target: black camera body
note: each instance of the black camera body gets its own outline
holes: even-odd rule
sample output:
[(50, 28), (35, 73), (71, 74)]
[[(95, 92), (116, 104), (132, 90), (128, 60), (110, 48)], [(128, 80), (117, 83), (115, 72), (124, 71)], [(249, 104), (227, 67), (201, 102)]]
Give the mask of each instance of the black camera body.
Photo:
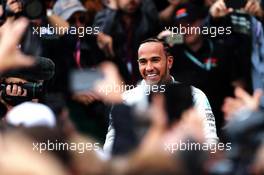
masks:
[(45, 15), (45, 5), (43, 1), (39, 0), (17, 0), (15, 1), (20, 1), (22, 5), (22, 12), (18, 14), (13, 13), (7, 4), (7, 2), (6, 0), (2, 0), (2, 4), (4, 12), (4, 17), (15, 16), (24, 16), (30, 19), (36, 19), (40, 18)]
[[(22, 83), (24, 84), (20, 83), (16, 85), (20, 86), (22, 89), (26, 89), (27, 91), (27, 97), (31, 98), (32, 99), (40, 98), (43, 95), (44, 91), (43, 84), (41, 83), (34, 83), (28, 82), (30, 83)], [(1, 83), (1, 85), (0, 89), (4, 91), (2, 92), (5, 92), (5, 90), (7, 86), (7, 85), (11, 85), (12, 86), (12, 84), (9, 84)], [(12, 87), (10, 88), (12, 89)]]
[[(15, 84), (21, 87), (23, 91), (25, 89), (27, 92), (26, 96), (11, 96), (6, 93), (6, 89), (7, 85), (11, 85), (11, 89), (13, 88), (13, 84), (9, 84), (3, 83), (0, 85), (0, 90), (2, 90), (1, 97), (3, 101), (5, 101), (6, 104), (13, 106), (15, 106), (27, 101), (31, 101), (34, 99), (39, 99), (42, 97), (44, 93), (42, 92), (44, 91), (43, 84), (41, 83), (33, 83), (31, 82), (27, 83), (21, 83)], [(23, 92), (22, 93), (23, 95)]]
[(245, 6), (247, 2), (247, 0), (227, 0), (229, 1), (225, 1), (227, 7), (230, 8), (236, 9), (240, 9), (244, 7), (245, 7)]

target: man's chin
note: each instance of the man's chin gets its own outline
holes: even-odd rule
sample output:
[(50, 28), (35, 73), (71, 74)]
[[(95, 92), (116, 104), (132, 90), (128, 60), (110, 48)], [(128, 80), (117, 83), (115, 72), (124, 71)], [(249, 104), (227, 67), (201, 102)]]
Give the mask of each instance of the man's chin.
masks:
[(126, 13), (130, 14), (134, 14), (138, 11), (139, 7), (128, 7), (130, 8), (126, 8), (125, 12), (126, 10)]
[(135, 10), (127, 10), (125, 13), (129, 15), (133, 15), (137, 13), (136, 12)]
[(151, 80), (145, 80), (146, 84), (149, 85), (155, 85), (159, 84), (160, 81), (158, 79), (157, 81)]

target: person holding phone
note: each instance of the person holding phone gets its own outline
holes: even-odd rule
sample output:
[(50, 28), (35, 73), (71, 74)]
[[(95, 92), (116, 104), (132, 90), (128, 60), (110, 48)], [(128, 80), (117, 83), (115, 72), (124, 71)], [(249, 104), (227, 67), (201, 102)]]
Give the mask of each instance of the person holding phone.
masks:
[[(248, 0), (243, 7), (238, 10), (231, 7), (223, 0), (219, 0), (214, 3), (210, 9), (210, 24), (215, 26), (228, 25), (232, 27), (232, 34), (220, 39), (228, 46), (234, 48), (234, 53), (238, 55), (236, 62), (236, 67), (234, 70), (234, 75), (238, 78), (234, 85), (241, 87), (251, 93), (255, 90), (259, 88), (263, 89), (263, 65), (264, 47), (263, 24), (252, 15), (258, 14), (262, 14), (261, 2), (256, 0)], [(263, 108), (264, 106), (264, 101), (263, 96), (261, 98), (260, 107)]]
[(221, 0), (217, 0), (212, 6), (210, 9), (210, 12), (212, 16), (217, 18), (222, 17), (223, 17), (234, 11), (238, 11), (241, 10), (253, 16), (261, 18), (263, 17), (263, 10), (261, 6), (261, 1), (257, 0), (231, 0), (227, 1)]
[[(230, 73), (233, 65), (234, 55), (230, 48), (219, 42), (217, 42), (212, 38), (220, 35), (217, 28), (213, 27), (211, 28), (204, 25), (207, 15), (207, 8), (191, 3), (186, 3), (179, 6), (176, 11), (174, 18), (174, 26), (180, 30), (183, 29), (186, 31), (182, 30), (182, 43), (176, 43), (172, 44), (171, 52), (175, 59), (170, 73), (174, 76), (176, 81), (182, 82), (196, 87), (202, 90), (207, 96), (210, 102), (216, 121), (218, 132), (223, 125), (223, 114), (221, 111), (221, 105), (225, 97), (233, 94), (233, 87), (231, 86), (232, 76)], [(230, 32), (230, 28), (222, 28), (225, 34), (226, 33)], [(169, 36), (174, 36), (175, 36), (176, 30), (171, 32)], [(212, 31), (207, 33), (203, 32), (205, 29)], [(166, 42), (168, 37), (164, 36)], [(219, 131), (219, 136), (221, 135)]]

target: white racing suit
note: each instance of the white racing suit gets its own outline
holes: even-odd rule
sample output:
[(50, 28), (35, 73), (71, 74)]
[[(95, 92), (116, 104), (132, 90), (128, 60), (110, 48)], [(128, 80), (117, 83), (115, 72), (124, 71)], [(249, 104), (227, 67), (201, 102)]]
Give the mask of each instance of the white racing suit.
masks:
[[(210, 104), (205, 94), (199, 89), (192, 86), (191, 85), (192, 90), (193, 100), (195, 108), (197, 109), (201, 117), (203, 117), (204, 133), (206, 140), (206, 142), (211, 143), (217, 143), (219, 139), (218, 139), (216, 131), (215, 118), (213, 112), (212, 112)], [(140, 84), (135, 88), (124, 92), (122, 95), (123, 100), (126, 105), (136, 105), (137, 107), (142, 109), (143, 112), (148, 106), (148, 100), (146, 94), (146, 85), (144, 80), (142, 80)], [(111, 114), (110, 115), (110, 123), (108, 129), (104, 146), (104, 152), (109, 155), (111, 154), (114, 141), (115, 134), (115, 130), (113, 127), (112, 123)], [(173, 80), (174, 83), (177, 83), (174, 79)]]

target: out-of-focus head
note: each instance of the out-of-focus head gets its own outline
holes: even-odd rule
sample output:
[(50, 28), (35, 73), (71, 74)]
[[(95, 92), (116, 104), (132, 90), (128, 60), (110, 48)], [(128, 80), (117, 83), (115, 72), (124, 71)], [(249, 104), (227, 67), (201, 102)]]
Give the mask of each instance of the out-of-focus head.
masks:
[(13, 126), (19, 126), (30, 127), (41, 126), (50, 127), (52, 128), (56, 126), (56, 121), (55, 116), (51, 109), (45, 105), (44, 104), (29, 102), (25, 102), (13, 108), (8, 112), (6, 117), (7, 123)]
[(70, 16), (71, 17), (67, 20), (71, 26), (82, 27), (84, 27), (86, 23), (86, 13), (81, 11), (77, 11), (79, 12), (76, 12)]
[[(92, 174), (105, 175), (109, 174), (109, 166), (111, 161), (105, 161), (109, 159), (107, 157), (106, 159), (106, 154), (102, 153), (102, 150), (96, 148), (96, 151), (90, 151), (78, 152), (82, 150), (76, 151), (70, 151), (70, 154), (72, 158), (72, 165), (75, 170), (76, 170), (76, 174), (88, 174), (86, 175)], [(95, 140), (93, 140), (89, 137), (78, 134), (73, 135), (69, 137), (69, 142), (71, 143), (75, 143), (79, 144), (88, 143), (96, 144)], [(88, 167), (86, 162), (89, 162), (90, 167), (89, 165)]]
[(179, 5), (176, 10), (176, 12), (174, 18), (174, 22), (177, 24), (188, 23), (192, 23), (198, 20), (203, 19), (207, 16), (208, 13), (206, 8), (200, 5), (192, 3), (186, 3)]
[(81, 1), (75, 0), (58, 0), (55, 4), (53, 8), (54, 13), (59, 16), (65, 20), (69, 20), (72, 15), (77, 12), (86, 12), (86, 10), (84, 6), (79, 2)]
[(170, 75), (170, 70), (172, 66), (173, 62), (173, 58), (170, 54), (169, 51), (169, 47), (167, 44), (160, 40), (156, 39), (149, 39), (145, 41), (143, 41), (138, 50), (138, 58), (139, 70), (142, 77), (146, 82), (146, 83), (150, 85), (166, 83), (171, 78)]
[(207, 16), (207, 9), (204, 7), (203, 6), (190, 3), (186, 3), (181, 5), (177, 8), (176, 13), (174, 19), (174, 23), (177, 25), (179, 30), (181, 29), (181, 33), (184, 33), (184, 41), (186, 45), (196, 43), (200, 38), (201, 40), (201, 35), (199, 31), (200, 30), (203, 23), (203, 19)]
[(117, 7), (122, 11), (128, 14), (132, 14), (136, 12), (140, 7), (141, 3), (142, 0), (116, 0), (117, 2)]
[(65, 169), (61, 163), (55, 157), (50, 154), (42, 153), (41, 155), (38, 151), (34, 150), (32, 144), (34, 141), (25, 135), (20, 132), (14, 131), (16, 132), (8, 132), (2, 137), (4, 138), (0, 143), (0, 152), (1, 156), (0, 159), (1, 175), (19, 175), (17, 174), (24, 175), (47, 175), (45, 174), (54, 175), (67, 175), (69, 174)]

